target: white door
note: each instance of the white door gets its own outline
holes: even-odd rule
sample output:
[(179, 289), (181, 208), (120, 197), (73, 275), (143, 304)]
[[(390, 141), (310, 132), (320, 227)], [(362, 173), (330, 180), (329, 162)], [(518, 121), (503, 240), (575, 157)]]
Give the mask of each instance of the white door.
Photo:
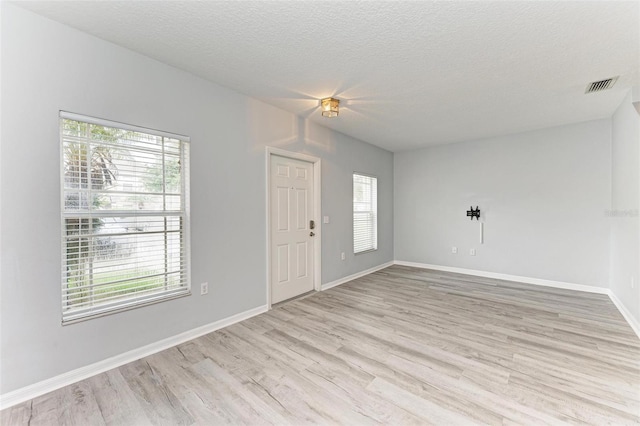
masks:
[(276, 303), (305, 293), (314, 289), (314, 266), (313, 245), (314, 231), (311, 227), (314, 197), (313, 190), (313, 165), (309, 162), (271, 155), (270, 197), (271, 237), (271, 302)]

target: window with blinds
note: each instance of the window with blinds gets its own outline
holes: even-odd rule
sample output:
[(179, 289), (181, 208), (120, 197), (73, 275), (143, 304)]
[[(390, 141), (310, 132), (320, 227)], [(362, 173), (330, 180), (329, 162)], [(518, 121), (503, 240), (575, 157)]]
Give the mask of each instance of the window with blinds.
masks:
[(181, 136), (68, 113), (60, 112), (60, 123), (62, 162), (62, 321), (67, 323), (189, 294), (188, 217), (188, 184), (189, 138)]
[(353, 231), (354, 253), (359, 253), (377, 249), (377, 178), (359, 174), (353, 174)]

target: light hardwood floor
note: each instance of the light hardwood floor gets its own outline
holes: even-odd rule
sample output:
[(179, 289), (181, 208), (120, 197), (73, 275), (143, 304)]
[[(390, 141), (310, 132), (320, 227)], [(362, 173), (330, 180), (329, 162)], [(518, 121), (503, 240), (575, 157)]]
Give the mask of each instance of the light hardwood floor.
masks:
[(395, 424), (638, 424), (640, 420), (640, 341), (606, 296), (398, 266), (393, 266), (338, 287), (281, 305), (269, 312), (2, 411), (2, 425), (27, 424), (121, 425), (177, 424)]

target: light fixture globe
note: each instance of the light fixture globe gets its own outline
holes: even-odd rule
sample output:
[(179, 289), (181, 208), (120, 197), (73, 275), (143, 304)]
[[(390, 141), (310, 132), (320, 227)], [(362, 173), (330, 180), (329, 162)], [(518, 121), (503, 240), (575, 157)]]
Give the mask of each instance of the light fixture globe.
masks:
[(327, 117), (334, 117), (338, 116), (339, 112), (339, 104), (341, 102), (337, 99), (329, 97), (331, 98), (326, 98), (321, 100), (322, 116)]

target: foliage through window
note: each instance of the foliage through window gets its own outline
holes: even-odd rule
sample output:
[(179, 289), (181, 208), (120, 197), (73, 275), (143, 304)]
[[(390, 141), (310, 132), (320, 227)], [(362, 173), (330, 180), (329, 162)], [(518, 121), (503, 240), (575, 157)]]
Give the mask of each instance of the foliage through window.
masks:
[(188, 217), (188, 138), (61, 112), (60, 124), (62, 151), (62, 240), (63, 248), (62, 293), (63, 323), (132, 307), (186, 294), (189, 290), (187, 233)]
[(359, 174), (353, 174), (353, 231), (354, 253), (358, 253), (377, 249), (377, 178)]

